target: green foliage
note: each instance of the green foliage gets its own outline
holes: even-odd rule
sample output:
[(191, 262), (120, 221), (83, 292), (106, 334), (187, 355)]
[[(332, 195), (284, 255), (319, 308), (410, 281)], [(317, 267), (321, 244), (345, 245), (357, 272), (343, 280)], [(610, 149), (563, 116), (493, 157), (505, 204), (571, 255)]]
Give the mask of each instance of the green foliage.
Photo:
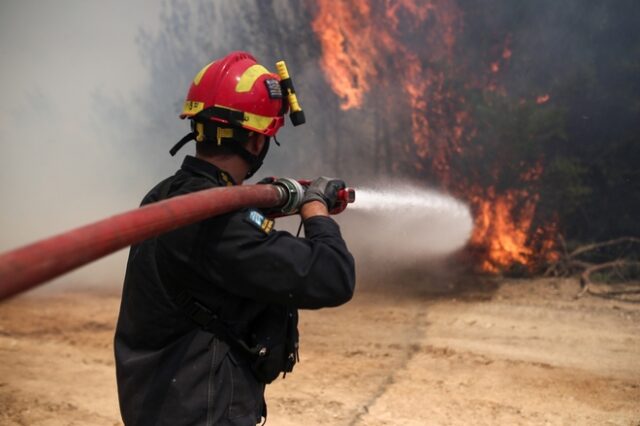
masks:
[(552, 159), (546, 166), (543, 181), (543, 186), (542, 199), (548, 210), (554, 211), (562, 218), (568, 217), (576, 212), (589, 199), (593, 192), (592, 188), (586, 184), (586, 176), (588, 171), (586, 167), (580, 163), (578, 159), (558, 156)]
[(565, 114), (562, 109), (551, 106), (541, 106), (531, 102), (527, 102), (508, 96), (477, 90), (470, 94), (472, 108), (471, 114), (477, 127), (475, 135), (466, 153), (460, 158), (454, 159), (454, 169), (465, 175), (471, 174), (473, 182), (481, 183), (484, 187), (495, 186), (498, 191), (512, 188), (539, 189), (530, 187), (536, 183), (522, 176), (542, 162), (549, 148), (566, 141), (567, 137), (565, 129)]
[[(544, 166), (544, 172), (537, 185), (541, 195), (537, 210), (538, 222), (554, 218), (567, 239), (578, 241), (604, 240), (624, 235), (640, 235), (640, 75), (640, 32), (637, 25), (640, 3), (636, 1), (602, 2), (581, 0), (525, 2), (494, 0), (490, 5), (461, 0), (467, 26), (461, 53), (474, 59), (476, 68), (485, 69), (498, 55), (486, 55), (486, 51), (500, 52), (500, 44), (507, 46), (513, 54), (502, 64), (499, 79), (505, 88), (503, 96), (485, 94), (470, 96), (479, 127), (474, 143), (482, 161), (487, 161), (487, 152), (492, 152), (500, 169), (497, 181), (505, 187), (513, 187), (519, 168), (530, 166), (538, 159)], [(549, 94), (549, 101), (538, 106), (534, 100), (544, 94)], [(478, 181), (486, 180), (491, 167), (477, 177)]]
[(592, 196), (585, 200), (582, 207), (585, 213), (583, 217), (571, 216), (577, 225), (567, 228), (576, 236), (582, 238), (594, 238), (605, 239), (618, 236), (629, 235), (640, 235), (640, 168), (640, 140), (636, 137), (623, 142), (610, 141), (608, 145), (602, 147), (590, 157), (588, 173), (586, 181), (592, 190)]

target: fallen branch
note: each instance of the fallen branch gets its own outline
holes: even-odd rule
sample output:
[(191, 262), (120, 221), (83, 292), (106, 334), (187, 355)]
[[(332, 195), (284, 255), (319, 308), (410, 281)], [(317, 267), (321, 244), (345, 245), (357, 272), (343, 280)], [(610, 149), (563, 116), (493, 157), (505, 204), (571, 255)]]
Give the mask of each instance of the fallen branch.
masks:
[[(576, 297), (580, 297), (587, 293), (596, 295), (591, 280), (591, 275), (599, 271), (613, 269), (615, 274), (624, 282), (623, 268), (640, 265), (636, 260), (623, 258), (597, 263), (580, 259), (580, 257), (604, 248), (626, 244), (640, 244), (640, 238), (633, 236), (627, 236), (614, 239), (585, 245), (578, 247), (569, 253), (564, 239), (560, 236), (558, 242), (560, 247), (558, 260), (549, 265), (544, 275), (547, 276), (570, 276), (579, 275), (581, 290)], [(597, 295), (602, 295), (600, 291)]]
[(605, 292), (593, 291), (593, 284), (590, 278), (591, 274), (602, 270), (613, 269), (619, 273), (621, 267), (640, 266), (640, 261), (633, 261), (620, 259), (613, 261), (607, 262), (590, 266), (583, 271), (580, 276), (580, 280), (581, 290), (576, 297), (581, 297), (587, 293), (594, 295), (602, 296), (608, 294)]
[(640, 243), (640, 238), (628, 236), (602, 242), (585, 245), (579, 247), (570, 253), (569, 257), (573, 258), (578, 256), (578, 255), (605, 247), (626, 243)]

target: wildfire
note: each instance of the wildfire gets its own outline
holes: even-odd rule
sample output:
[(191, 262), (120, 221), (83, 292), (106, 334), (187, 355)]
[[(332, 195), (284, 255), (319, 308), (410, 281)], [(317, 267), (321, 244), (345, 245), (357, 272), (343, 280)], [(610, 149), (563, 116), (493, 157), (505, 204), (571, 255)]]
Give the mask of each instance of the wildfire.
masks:
[(548, 94), (543, 94), (545, 95), (541, 95), (536, 98), (536, 103), (539, 104), (543, 104), (549, 101), (550, 97), (550, 95)]
[[(376, 2), (369, 0), (338, 1), (334, 0), (317, 0), (317, 9), (312, 25), (322, 47), (321, 65), (331, 87), (340, 99), (342, 109), (367, 108), (366, 97), (374, 91), (393, 90), (407, 105), (385, 102), (387, 108), (405, 108), (410, 111), (413, 159), (408, 161), (419, 172), (425, 171), (425, 164), (442, 186), (470, 201), (475, 214), (475, 227), (470, 243), (484, 253), (480, 267), (487, 272), (498, 272), (514, 264), (531, 265), (535, 256), (542, 250), (553, 251), (553, 241), (540, 241), (540, 235), (548, 235), (544, 230), (532, 228), (539, 195), (520, 189), (496, 190), (495, 184), (480, 188), (466, 177), (452, 171), (452, 160), (463, 156), (473, 145), (476, 127), (465, 105), (468, 100), (449, 84), (451, 72), (455, 72), (457, 40), (463, 29), (463, 15), (454, 0), (403, 0)], [(503, 46), (496, 50), (486, 73), (466, 84), (482, 86), (482, 90), (494, 93), (504, 93), (497, 80), (499, 73), (508, 63), (513, 54), (508, 36)], [(520, 181), (532, 183), (539, 179), (543, 166), (539, 163), (523, 173)], [(550, 96), (538, 97), (538, 103), (546, 102)], [(497, 181), (497, 166), (493, 175)]]
[(342, 100), (341, 108), (345, 110), (360, 107), (363, 101), (363, 97), (370, 89), (370, 83), (376, 75), (376, 69), (372, 66), (368, 65), (371, 58), (375, 55), (370, 40), (375, 34), (372, 27), (368, 24), (371, 20), (371, 9), (368, 3), (364, 1), (350, 3), (348, 7), (339, 7), (331, 1), (324, 0), (319, 2), (319, 15), (323, 16), (322, 20), (315, 19), (311, 25), (319, 38), (325, 52), (334, 52), (330, 55), (323, 55), (321, 62), (322, 69), (326, 70), (333, 90)]
[[(492, 187), (485, 192), (476, 188), (483, 196), (476, 195), (471, 198), (472, 203), (475, 207), (476, 213), (474, 233), (471, 238), (471, 244), (477, 247), (483, 247), (485, 251), (482, 261), (481, 268), (488, 272), (497, 272), (514, 264), (529, 265), (534, 255), (533, 249), (529, 244), (529, 233), (535, 212), (536, 204), (538, 200), (537, 196), (530, 197), (526, 191), (510, 190), (502, 195), (497, 195)], [(517, 216), (513, 207), (520, 204)]]

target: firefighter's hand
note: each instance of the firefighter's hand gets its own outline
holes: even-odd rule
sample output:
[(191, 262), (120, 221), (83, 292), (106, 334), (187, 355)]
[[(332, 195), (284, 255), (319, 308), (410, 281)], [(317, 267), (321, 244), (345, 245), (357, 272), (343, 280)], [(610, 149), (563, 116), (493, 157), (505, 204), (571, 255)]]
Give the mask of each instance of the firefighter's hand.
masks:
[(335, 206), (338, 196), (338, 192), (346, 187), (345, 182), (337, 178), (319, 177), (312, 182), (306, 190), (305, 194), (302, 200), (302, 206), (312, 201), (317, 201), (321, 202), (330, 210)]
[(303, 221), (312, 217), (319, 216), (329, 216), (329, 212), (325, 204), (319, 201), (312, 201), (303, 205), (300, 209), (300, 215)]

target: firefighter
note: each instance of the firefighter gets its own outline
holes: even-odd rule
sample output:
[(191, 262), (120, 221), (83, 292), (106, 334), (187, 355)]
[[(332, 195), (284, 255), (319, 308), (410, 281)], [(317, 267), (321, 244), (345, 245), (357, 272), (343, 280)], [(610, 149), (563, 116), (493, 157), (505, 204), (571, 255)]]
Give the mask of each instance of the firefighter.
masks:
[[(342, 237), (338, 225), (327, 215), (344, 183), (338, 179), (318, 178), (310, 185), (303, 198), (300, 213), (305, 229), (305, 238), (300, 238), (273, 228), (273, 221), (257, 209), (247, 209), (204, 220), (132, 246), (129, 254), (114, 345), (120, 410), (125, 425), (254, 425), (266, 417), (265, 386), (281, 373), (290, 372), (298, 357), (297, 309), (312, 309), (341, 305), (352, 298), (355, 282), (354, 261)], [(196, 156), (187, 156), (177, 172), (154, 187), (142, 200), (143, 205), (178, 195), (220, 186), (240, 185), (257, 171), (266, 155), (272, 138), (283, 125), (289, 104), (280, 76), (270, 72), (246, 52), (234, 52), (204, 67), (194, 78), (180, 117), (189, 119), (192, 131), (172, 149), (172, 155), (191, 139), (196, 141)]]

